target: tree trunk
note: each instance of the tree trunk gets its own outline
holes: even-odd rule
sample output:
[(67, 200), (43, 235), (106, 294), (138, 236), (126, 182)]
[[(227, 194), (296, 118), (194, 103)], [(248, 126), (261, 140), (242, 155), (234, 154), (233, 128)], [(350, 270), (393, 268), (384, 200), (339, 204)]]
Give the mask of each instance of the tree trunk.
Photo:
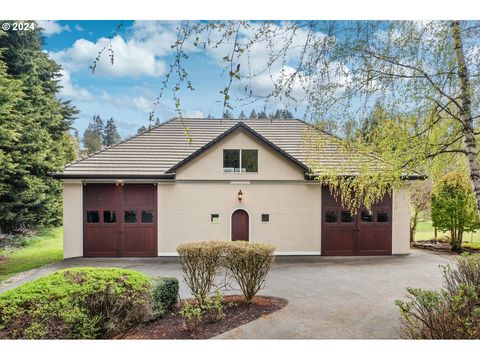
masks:
[(415, 237), (416, 229), (418, 221), (418, 211), (416, 210), (414, 210), (414, 214), (412, 217), (411, 223), (410, 226), (410, 242), (413, 242)]
[(480, 220), (480, 165), (478, 161), (478, 148), (474, 133), (474, 124), (471, 109), (471, 89), (468, 71), (465, 60), (463, 46), (461, 30), (459, 21), (451, 21), (451, 27), (454, 47), (457, 65), (457, 74), (460, 85), (460, 100), (461, 102), (460, 115), (463, 125), (463, 138), (469, 169), (469, 174), (476, 200), (477, 208), (477, 212)]

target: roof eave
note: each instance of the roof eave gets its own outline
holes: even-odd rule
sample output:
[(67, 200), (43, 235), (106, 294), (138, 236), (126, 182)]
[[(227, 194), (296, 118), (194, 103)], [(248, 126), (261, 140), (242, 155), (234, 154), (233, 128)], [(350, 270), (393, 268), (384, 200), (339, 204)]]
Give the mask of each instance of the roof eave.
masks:
[(77, 179), (79, 180), (86, 179), (84, 180), (97, 179), (115, 180), (122, 179), (150, 179), (154, 180), (161, 179), (175, 179), (175, 173), (167, 174), (159, 174), (151, 175), (141, 174), (137, 175), (133, 174), (77, 174), (70, 174), (56, 173), (51, 175), (52, 177), (58, 179)]

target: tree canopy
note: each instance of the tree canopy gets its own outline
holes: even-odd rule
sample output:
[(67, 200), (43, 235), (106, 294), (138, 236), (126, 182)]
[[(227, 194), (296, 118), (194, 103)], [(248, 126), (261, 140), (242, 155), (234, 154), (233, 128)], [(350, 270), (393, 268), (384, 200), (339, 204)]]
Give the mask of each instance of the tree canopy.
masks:
[(61, 223), (61, 182), (53, 179), (50, 175), (61, 170), (65, 164), (75, 159), (75, 152), (73, 139), (69, 132), (74, 117), (78, 111), (68, 102), (57, 99), (59, 88), (60, 66), (50, 59), (42, 50), (42, 38), (38, 29), (31, 31), (18, 31), (4, 32), (0, 30), (0, 147), (0, 230), (4, 232), (14, 231), (19, 225), (31, 225), (35, 226), (57, 224)]

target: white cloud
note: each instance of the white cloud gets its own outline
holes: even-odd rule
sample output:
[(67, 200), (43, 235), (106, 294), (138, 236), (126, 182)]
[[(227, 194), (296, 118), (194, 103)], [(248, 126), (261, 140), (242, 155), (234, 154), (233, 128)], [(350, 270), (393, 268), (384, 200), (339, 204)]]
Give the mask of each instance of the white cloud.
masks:
[(61, 73), (60, 84), (62, 87), (59, 92), (59, 97), (65, 99), (71, 100), (88, 101), (93, 99), (92, 94), (87, 90), (81, 87), (74, 85), (71, 80), (70, 75), (67, 71), (62, 69), (60, 72)]
[[(97, 75), (116, 77), (131, 76), (135, 77), (144, 76), (158, 77), (164, 73), (166, 68), (164, 61), (160, 60), (150, 44), (137, 41), (133, 39), (126, 40), (119, 35), (111, 41), (114, 59), (114, 64), (111, 63), (108, 50), (104, 51), (98, 63), (95, 71)], [(101, 38), (94, 42), (84, 39), (79, 39), (68, 49), (50, 53), (51, 57), (65, 68), (72, 73), (83, 70), (88, 69), (101, 50), (108, 45), (109, 39), (105, 38)]]
[(187, 118), (204, 118), (205, 116), (203, 112), (198, 110), (187, 110), (186, 112), (185, 110), (184, 116)]
[(63, 26), (56, 21), (52, 20), (36, 20), (37, 24), (42, 28), (42, 33), (46, 36), (50, 36), (56, 34), (58, 34), (64, 31), (71, 31), (70, 27), (67, 25)]
[[(107, 76), (116, 77), (131, 76), (135, 77), (142, 76), (147, 76), (156, 77), (162, 75), (165, 71), (166, 67), (164, 61), (160, 60), (152, 50), (143, 43), (131, 39), (126, 41), (120, 35), (113, 39), (111, 44), (114, 58), (113, 66), (110, 61), (108, 50), (103, 53), (96, 67), (96, 74), (100, 76)], [(109, 39), (105, 38), (100, 38), (95, 43), (84, 39), (80, 39), (75, 42), (72, 47), (65, 50), (50, 53), (51, 57), (62, 65), (66, 69), (72, 73), (83, 70), (88, 69), (101, 50), (108, 45)]]
[(75, 30), (79, 32), (83, 32), (84, 30), (84, 29), (81, 25), (77, 24), (75, 26)]

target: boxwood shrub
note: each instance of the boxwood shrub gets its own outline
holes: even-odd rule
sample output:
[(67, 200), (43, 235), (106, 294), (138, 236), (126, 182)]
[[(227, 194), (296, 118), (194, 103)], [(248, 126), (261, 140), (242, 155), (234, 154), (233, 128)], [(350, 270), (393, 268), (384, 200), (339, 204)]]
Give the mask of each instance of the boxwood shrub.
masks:
[(126, 331), (133, 326), (141, 322), (151, 312), (151, 283), (148, 277), (136, 271), (114, 268), (72, 268), (59, 271), (18, 287), (0, 295), (0, 338), (16, 339), (20, 338), (29, 339), (80, 339), (111, 338)]
[(178, 299), (179, 289), (179, 282), (177, 278), (171, 277), (160, 277), (153, 280), (152, 297), (152, 304), (153, 312), (156, 317), (160, 317), (164, 315), (169, 311), (173, 309), (176, 304)]

